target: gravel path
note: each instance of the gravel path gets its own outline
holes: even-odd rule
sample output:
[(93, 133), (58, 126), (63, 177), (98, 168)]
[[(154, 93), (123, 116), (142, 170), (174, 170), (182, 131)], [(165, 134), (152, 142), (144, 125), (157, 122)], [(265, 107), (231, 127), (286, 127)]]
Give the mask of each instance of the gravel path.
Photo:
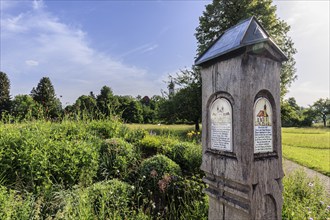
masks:
[(324, 185), (325, 189), (328, 193), (330, 196), (330, 177), (324, 175), (320, 173), (305, 167), (288, 160), (284, 159), (283, 160), (283, 168), (285, 175), (290, 175), (293, 171), (298, 169), (302, 169), (306, 172), (307, 176), (312, 178), (316, 176), (317, 176)]

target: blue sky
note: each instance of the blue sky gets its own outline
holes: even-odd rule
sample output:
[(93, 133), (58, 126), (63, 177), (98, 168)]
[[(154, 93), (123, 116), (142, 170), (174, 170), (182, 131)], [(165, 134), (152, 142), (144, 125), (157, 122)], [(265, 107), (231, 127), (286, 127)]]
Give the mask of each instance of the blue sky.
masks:
[[(193, 64), (196, 50), (195, 29), (198, 25), (198, 19), (205, 7), (210, 1), (73, 1), (16, 1), (0, 0), (1, 6), (1, 44), (0, 69), (8, 74), (11, 81), (11, 92), (12, 96), (19, 94), (29, 94), (32, 88), (36, 86), (42, 76), (47, 76), (51, 78), (58, 96), (62, 96), (61, 100), (64, 105), (73, 103), (77, 97), (92, 91), (97, 95), (104, 84), (111, 87), (115, 94), (138, 96), (161, 94), (161, 89), (166, 89), (166, 85), (163, 81), (167, 79), (168, 74), (174, 74), (185, 67), (189, 68)], [(289, 23), (293, 29), (290, 33), (298, 50), (297, 59), (298, 79), (292, 86), (288, 95), (296, 97), (298, 104), (303, 105), (312, 104), (316, 99), (329, 96), (329, 1), (314, 2), (302, 1), (274, 1), (278, 8), (278, 15)]]

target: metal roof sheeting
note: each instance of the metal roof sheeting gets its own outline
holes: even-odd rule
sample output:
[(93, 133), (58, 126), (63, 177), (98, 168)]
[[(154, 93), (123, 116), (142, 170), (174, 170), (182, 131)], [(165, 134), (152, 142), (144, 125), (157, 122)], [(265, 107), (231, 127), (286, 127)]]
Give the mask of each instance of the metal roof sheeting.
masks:
[(282, 57), (286, 58), (284, 54), (270, 38), (269, 35), (255, 18), (253, 17), (242, 21), (238, 24), (228, 29), (222, 34), (219, 37), (209, 48), (196, 59), (195, 65), (199, 65), (206, 62), (243, 47), (261, 42), (267, 41), (279, 52)]

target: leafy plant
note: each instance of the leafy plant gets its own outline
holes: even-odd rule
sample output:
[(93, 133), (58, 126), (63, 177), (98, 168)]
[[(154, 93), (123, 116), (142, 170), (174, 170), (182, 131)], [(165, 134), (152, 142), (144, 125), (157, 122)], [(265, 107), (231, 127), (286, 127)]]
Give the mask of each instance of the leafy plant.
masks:
[(330, 200), (326, 195), (323, 186), (317, 178), (312, 179), (307, 177), (305, 172), (298, 170), (290, 176), (283, 179), (284, 189), (283, 195), (284, 199), (284, 203), (282, 213), (282, 219), (328, 219), (330, 216)]

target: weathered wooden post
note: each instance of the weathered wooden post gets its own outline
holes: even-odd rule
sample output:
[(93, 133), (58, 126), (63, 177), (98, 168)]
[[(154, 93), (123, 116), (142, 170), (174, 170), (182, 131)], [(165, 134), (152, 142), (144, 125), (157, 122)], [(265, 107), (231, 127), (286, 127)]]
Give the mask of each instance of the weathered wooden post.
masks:
[(201, 168), (205, 173), (204, 182), (208, 184), (208, 188), (204, 190), (209, 196), (209, 219), (228, 219), (232, 220), (253, 219), (281, 219), (282, 203), (282, 179), (283, 175), (282, 164), (280, 108), (280, 76), (281, 62), (287, 59), (283, 53), (269, 37), (267, 33), (257, 20), (253, 17), (243, 21), (224, 32), (194, 63), (201, 67), (202, 83), (202, 127), (203, 159)]

